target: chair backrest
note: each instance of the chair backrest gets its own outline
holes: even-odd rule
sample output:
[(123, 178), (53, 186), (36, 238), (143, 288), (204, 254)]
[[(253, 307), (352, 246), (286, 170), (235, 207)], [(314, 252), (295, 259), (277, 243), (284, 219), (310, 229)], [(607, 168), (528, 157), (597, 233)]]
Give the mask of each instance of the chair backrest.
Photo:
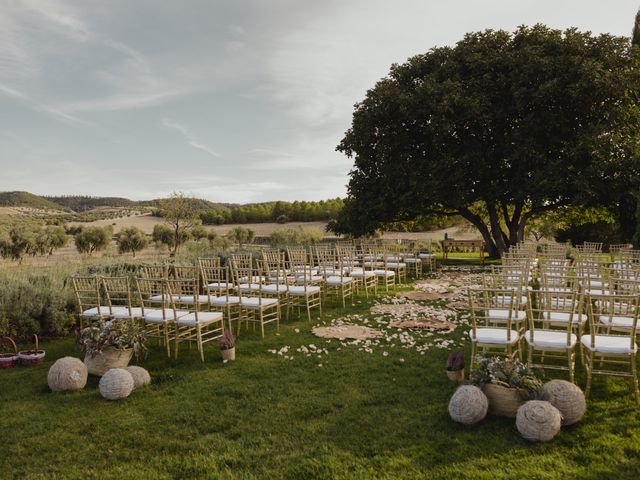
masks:
[(116, 277), (102, 277), (102, 286), (104, 290), (107, 304), (112, 314), (112, 306), (125, 306), (129, 311), (131, 316), (132, 298), (130, 280), (128, 276), (118, 276)]
[(507, 339), (511, 341), (511, 333), (513, 322), (513, 318), (517, 295), (515, 289), (487, 288), (468, 288), (468, 294), (469, 308), (471, 316), (471, 321), (474, 338), (476, 338), (476, 331), (479, 325), (481, 325), (504, 328), (508, 329)]
[(164, 314), (164, 309), (169, 308), (173, 308), (168, 287), (168, 279), (158, 278), (154, 278), (136, 277), (135, 282), (139, 300), (143, 315), (144, 316), (146, 309), (162, 309)]
[(171, 278), (166, 281), (166, 292), (168, 295), (168, 305), (175, 310), (188, 310), (194, 312), (198, 312), (200, 303), (197, 299), (199, 295), (199, 291), (197, 277), (193, 278)]
[(198, 258), (199, 276), (202, 286), (209, 291), (213, 291), (216, 296), (228, 293), (230, 285), (228, 284), (230, 281), (228, 268), (222, 266), (219, 256), (214, 258)]
[(527, 304), (528, 318), (530, 333), (530, 340), (533, 344), (536, 330), (560, 330), (566, 332), (566, 345), (570, 347), (571, 341), (572, 327), (578, 323), (582, 308), (582, 297), (580, 293), (575, 291), (538, 290), (527, 292), (528, 299)]
[(166, 265), (142, 265), (142, 275), (144, 278), (155, 279), (167, 279), (169, 276), (169, 267)]
[(74, 276), (72, 279), (73, 286), (76, 299), (80, 313), (89, 309), (97, 308), (98, 316), (105, 316), (109, 314), (108, 308), (103, 313), (104, 305), (101, 306), (100, 284), (101, 285), (100, 277), (96, 276)]
[[(624, 330), (629, 334), (630, 350), (634, 351), (635, 347), (638, 317), (638, 304), (640, 296), (636, 295), (620, 295), (616, 294), (608, 295), (600, 295), (593, 297), (587, 293), (586, 302), (588, 306), (590, 322), (590, 342), (592, 347), (595, 347), (595, 338), (598, 326), (603, 324), (595, 319), (608, 318), (610, 325), (615, 316), (618, 323), (622, 316), (629, 320), (628, 325)], [(594, 312), (597, 305), (598, 310)]]

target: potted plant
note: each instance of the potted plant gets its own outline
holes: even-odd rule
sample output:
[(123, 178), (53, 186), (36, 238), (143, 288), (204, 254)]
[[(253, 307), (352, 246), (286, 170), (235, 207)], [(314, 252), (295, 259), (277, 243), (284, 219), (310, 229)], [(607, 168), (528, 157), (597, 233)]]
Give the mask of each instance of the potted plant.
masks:
[(35, 350), (27, 350), (19, 351), (18, 354), (19, 364), (25, 366), (38, 365), (43, 364), (46, 352), (44, 350), (40, 350), (39, 347), (38, 336), (34, 334), (35, 344)]
[(0, 346), (6, 345), (10, 352), (4, 353), (0, 353), (0, 369), (11, 368), (18, 364), (18, 352), (17, 347), (14, 341), (9, 337), (0, 337)]
[(478, 367), (472, 370), (469, 377), (470, 383), (482, 389), (489, 401), (489, 413), (500, 416), (515, 418), (518, 408), (528, 400), (536, 399), (545, 400), (545, 395), (542, 389), (543, 383), (533, 375), (527, 366), (520, 361), (507, 358), (477, 356)]
[(101, 376), (111, 368), (126, 368), (134, 353), (138, 356), (145, 350), (145, 344), (144, 330), (138, 322), (128, 319), (114, 319), (112, 320), (100, 320), (80, 332), (78, 340), (81, 349), (85, 351), (84, 361), (90, 374)]
[(220, 348), (223, 361), (226, 362), (230, 360), (235, 360), (235, 340), (233, 334), (230, 330), (225, 330), (224, 334), (218, 339), (219, 348)]
[(454, 352), (450, 352), (447, 362), (446, 372), (448, 377), (451, 381), (455, 381), (462, 382), (464, 379), (464, 369), (465, 361), (463, 352), (458, 351)]

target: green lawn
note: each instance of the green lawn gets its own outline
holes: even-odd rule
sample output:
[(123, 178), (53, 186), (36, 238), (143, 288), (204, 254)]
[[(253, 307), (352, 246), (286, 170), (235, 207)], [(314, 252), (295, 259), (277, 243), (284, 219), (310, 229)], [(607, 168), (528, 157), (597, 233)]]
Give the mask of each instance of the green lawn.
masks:
[[(56, 394), (49, 392), (45, 381), (49, 365), (63, 355), (79, 355), (70, 339), (46, 342), (47, 362), (43, 366), (0, 371), (0, 478), (30, 479), (83, 478), (117, 479), (174, 478), (343, 478), (467, 478), (471, 479), (534, 478), (637, 478), (640, 473), (640, 409), (636, 405), (627, 380), (596, 378), (587, 416), (574, 427), (566, 429), (550, 444), (530, 444), (521, 439), (512, 420), (489, 418), (474, 428), (454, 424), (447, 415), (447, 403), (455, 388), (443, 372), (448, 349), (431, 348), (423, 356), (417, 350), (382, 344), (368, 354), (354, 346), (342, 347), (337, 339), (329, 343), (310, 334), (311, 324), (301, 319), (284, 322), (277, 337), (271, 327), (264, 341), (251, 331), (240, 336), (236, 362), (222, 364), (215, 344), (207, 348), (206, 364), (201, 364), (193, 348), (176, 360), (169, 360), (155, 344), (142, 364), (150, 370), (154, 383), (120, 403), (101, 399), (95, 378), (80, 392)], [(312, 343), (330, 351), (320, 359), (296, 352), (297, 347)], [(360, 297), (350, 313), (366, 313), (371, 304)], [(293, 360), (268, 352), (288, 345)], [(340, 316), (345, 312), (329, 308), (324, 318)], [(460, 327), (450, 338), (459, 339), (464, 331)]]

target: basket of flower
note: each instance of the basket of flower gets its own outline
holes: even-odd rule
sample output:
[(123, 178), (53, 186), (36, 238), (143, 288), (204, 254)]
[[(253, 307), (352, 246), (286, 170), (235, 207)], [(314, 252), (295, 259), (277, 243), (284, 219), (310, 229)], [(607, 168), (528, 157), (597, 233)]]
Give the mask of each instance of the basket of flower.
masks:
[(0, 337), (0, 352), (7, 349), (11, 350), (0, 354), (0, 369), (12, 368), (18, 364), (18, 352), (17, 347), (14, 341), (9, 337)]
[(114, 319), (108, 321), (100, 320), (85, 328), (78, 334), (78, 342), (85, 355), (84, 362), (89, 373), (97, 376), (101, 376), (112, 368), (126, 368), (135, 352), (137, 357), (145, 348), (145, 338), (143, 329), (138, 322), (128, 319)]
[(20, 365), (25, 366), (30, 366), (42, 364), (44, 360), (46, 352), (39, 349), (39, 343), (38, 336), (34, 334), (35, 345), (35, 349), (31, 350), (24, 350), (18, 352), (18, 358)]
[(470, 372), (469, 379), (470, 383), (481, 388), (489, 401), (489, 413), (498, 416), (515, 418), (518, 410), (526, 401), (534, 399), (542, 399), (544, 395), (542, 389), (543, 383), (535, 377), (528, 367), (518, 360), (498, 357), (485, 357), (479, 356), (477, 360), (479, 366)]

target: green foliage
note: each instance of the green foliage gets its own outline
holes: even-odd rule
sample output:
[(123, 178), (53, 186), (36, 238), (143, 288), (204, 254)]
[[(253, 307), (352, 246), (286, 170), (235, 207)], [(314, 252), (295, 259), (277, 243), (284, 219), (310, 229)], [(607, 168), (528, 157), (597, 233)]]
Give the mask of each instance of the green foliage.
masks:
[(251, 229), (241, 226), (237, 226), (230, 230), (227, 234), (227, 238), (233, 242), (238, 244), (241, 249), (244, 244), (251, 242), (255, 236), (255, 232)]
[(113, 234), (113, 230), (111, 226), (105, 227), (88, 227), (84, 228), (74, 236), (75, 246), (79, 253), (91, 255), (95, 252), (105, 250), (110, 243)]
[[(153, 229), (152, 235), (152, 239), (156, 244), (158, 246), (164, 245), (170, 250), (174, 247), (175, 243), (175, 239), (173, 230), (168, 225), (164, 224), (156, 224)], [(186, 238), (182, 239), (186, 241)]]
[(147, 235), (142, 230), (135, 226), (125, 227), (121, 229), (117, 237), (118, 252), (121, 254), (131, 252), (134, 258), (137, 252), (143, 250), (148, 244)]
[(22, 338), (28, 338), (34, 333), (49, 336), (65, 335), (75, 325), (74, 309), (75, 301), (70, 287), (65, 281), (66, 275), (57, 271), (52, 272), (39, 270), (17, 271), (8, 270), (0, 275), (0, 334), (8, 334)]
[(133, 349), (137, 358), (145, 349), (145, 338), (143, 326), (137, 320), (121, 319), (107, 320), (100, 320), (83, 329), (80, 334), (78, 341), (81, 349), (91, 356), (94, 357), (101, 354), (106, 348), (127, 349)]
[(190, 232), (192, 238), (196, 240), (200, 240), (208, 237), (209, 231), (204, 227), (200, 225), (197, 225), (192, 228)]
[(36, 221), (24, 220), (20, 220), (5, 224), (0, 226), (0, 256), (14, 260), (21, 261), (24, 256), (29, 255), (33, 256), (40, 255), (52, 254), (54, 250), (61, 248), (67, 243), (68, 238), (63, 227), (55, 226), (44, 226)]
[(296, 228), (285, 228), (279, 229), (273, 232), (270, 237), (270, 242), (272, 246), (277, 247), (300, 245), (310, 245), (321, 241), (324, 237), (324, 232), (318, 228), (304, 228), (300, 226)]
[(470, 372), (469, 378), (469, 382), (474, 385), (480, 387), (488, 383), (497, 382), (513, 388), (517, 388), (523, 390), (527, 399), (542, 399), (542, 388), (543, 384), (533, 373), (527, 366), (520, 361), (496, 356), (490, 357), (478, 356), (477, 362), (479, 366)]
[(121, 207), (134, 208), (138, 203), (125, 198), (117, 197), (97, 197), (77, 195), (70, 196), (56, 196), (42, 197), (58, 205), (76, 212), (83, 212), (100, 207), (123, 208)]
[[(379, 81), (355, 108), (352, 125), (337, 149), (355, 159), (344, 209), (335, 227), (336, 233), (368, 234), (388, 222), (409, 220), (426, 213), (458, 214), (473, 224), (484, 237), (489, 252), (496, 257), (523, 238), (528, 219), (566, 205), (605, 205), (615, 201), (620, 191), (636, 191), (639, 185), (640, 133), (640, 71), (637, 58), (632, 55), (628, 38), (583, 33), (571, 28), (563, 32), (538, 25), (518, 28), (514, 33), (490, 30), (468, 34), (453, 47), (436, 48), (408, 60), (405, 64), (392, 66), (389, 76)], [(472, 206), (482, 203), (488, 215), (484, 218), (474, 212)]]
[(292, 222), (325, 221), (337, 217), (343, 207), (343, 200), (338, 198), (320, 201), (303, 201), (287, 202), (281, 201), (237, 206), (233, 206), (225, 211), (217, 210), (204, 211), (199, 214), (203, 224), (221, 225), (227, 223), (263, 223), (272, 222), (281, 223)]

